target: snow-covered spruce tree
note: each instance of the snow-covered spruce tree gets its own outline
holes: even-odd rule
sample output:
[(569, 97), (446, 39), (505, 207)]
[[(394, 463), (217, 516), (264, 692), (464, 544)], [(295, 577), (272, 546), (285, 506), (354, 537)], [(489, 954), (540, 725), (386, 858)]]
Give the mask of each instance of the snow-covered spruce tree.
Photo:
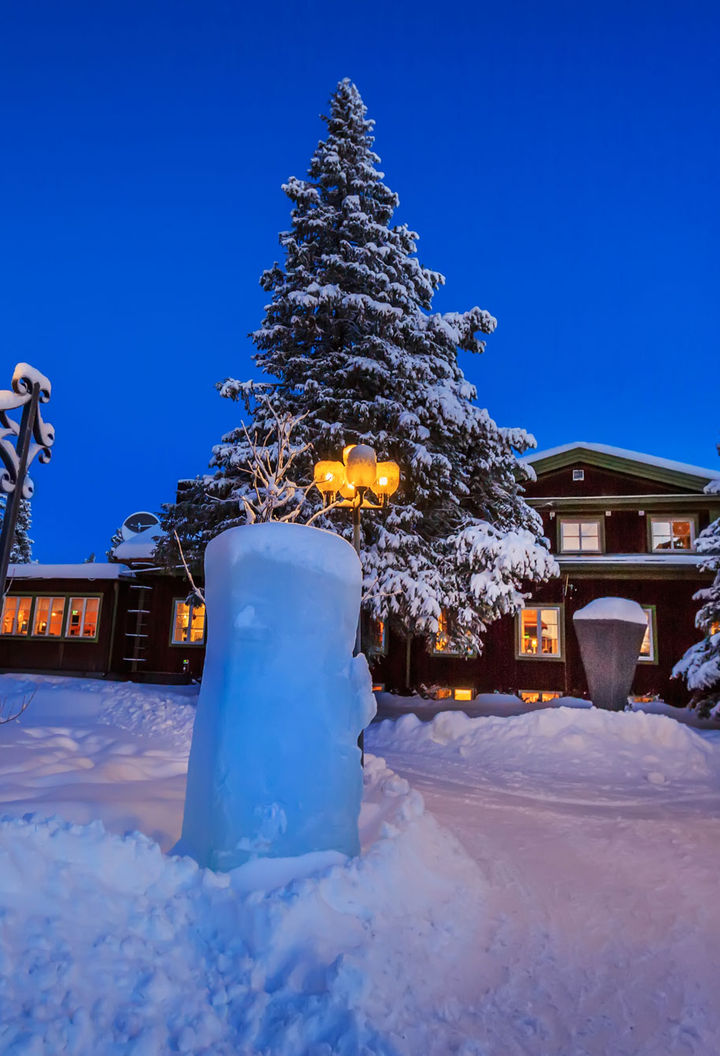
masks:
[[(14, 539), (10, 553), (10, 563), (30, 563), (32, 559), (32, 549), (33, 541), (29, 535), (32, 520), (30, 500), (21, 499), (17, 519)], [(0, 499), (0, 525), (4, 516), (7, 503), (7, 497), (3, 495)]]
[[(391, 225), (398, 198), (384, 183), (372, 145), (372, 125), (356, 87), (345, 79), (331, 98), (327, 138), (318, 144), (306, 179), (291, 178), (283, 188), (293, 204), (290, 230), (279, 236), (286, 260), (262, 274), (261, 285), (271, 296), (262, 325), (253, 335), (256, 365), (271, 380), (244, 382), (228, 379), (218, 387), (223, 396), (242, 401), (259, 435), (272, 427), (271, 413), (302, 416), (295, 440), (313, 446), (296, 458), (297, 478), (312, 480), (312, 460), (339, 457), (344, 445), (355, 442), (372, 443), (381, 458), (392, 458), (401, 465), (402, 483), (388, 512), (363, 516), (363, 561), (369, 610), (406, 633), (435, 633), (444, 610), (452, 644), (479, 650), (487, 623), (522, 606), (522, 584), (543, 581), (555, 571), (538, 516), (522, 499), (522, 485), (530, 473), (515, 457), (535, 443), (522, 429), (499, 429), (487, 412), (475, 405), (476, 392), (458, 367), (458, 349), (479, 353), (497, 323), (487, 311), (476, 308), (464, 313), (431, 314), (432, 297), (444, 277), (421, 266), (415, 254), (417, 235), (404, 226)], [(203, 537), (241, 521), (247, 482), (243, 469), (251, 455), (246, 434), (239, 428), (225, 436), (212, 455), (215, 478), (205, 481), (194, 527), (201, 523)], [(315, 523), (349, 533), (349, 518), (336, 511)], [(306, 495), (301, 521), (319, 510), (321, 496), (312, 488)], [(225, 518), (206, 519), (213, 495), (225, 506)], [(168, 525), (176, 515), (168, 509)]]
[[(695, 625), (704, 635), (703, 639), (691, 647), (673, 669), (673, 677), (682, 677), (692, 694), (690, 704), (703, 716), (708, 716), (720, 707), (720, 517), (699, 534), (696, 541), (696, 550), (707, 558), (700, 567), (702, 571), (715, 572), (715, 577), (712, 585), (695, 593), (694, 600), (702, 603), (696, 615)], [(713, 481), (705, 489), (707, 493), (720, 493), (720, 481)]]

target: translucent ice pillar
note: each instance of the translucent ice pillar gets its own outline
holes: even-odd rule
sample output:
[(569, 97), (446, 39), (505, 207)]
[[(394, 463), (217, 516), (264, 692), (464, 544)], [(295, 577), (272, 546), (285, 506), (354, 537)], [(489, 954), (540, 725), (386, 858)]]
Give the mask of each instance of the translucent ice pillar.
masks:
[(310, 527), (277, 522), (233, 528), (223, 533), (208, 544), (205, 561), (208, 626), (207, 653), (191, 749), (182, 836), (175, 849), (214, 869), (230, 869), (257, 856), (286, 857), (329, 848), (353, 855), (358, 851), (358, 818), (363, 787), (357, 737), (374, 715), (375, 705), (366, 658), (352, 656), (361, 596), (361, 567), (354, 549), (338, 535)]

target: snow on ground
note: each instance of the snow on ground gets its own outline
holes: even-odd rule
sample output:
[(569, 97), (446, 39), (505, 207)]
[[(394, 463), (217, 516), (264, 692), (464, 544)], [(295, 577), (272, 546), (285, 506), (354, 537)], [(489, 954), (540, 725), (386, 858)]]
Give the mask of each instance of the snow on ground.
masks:
[(38, 692), (20, 721), (0, 727), (0, 967), (0, 1054), (157, 1055), (172, 1052), (282, 1056), (425, 1056), (716, 1056), (720, 1017), (714, 992), (720, 929), (715, 890), (720, 869), (720, 734), (692, 730), (663, 715), (602, 713), (584, 708), (555, 707), (515, 716), (473, 718), (451, 711), (424, 722), (411, 715), (367, 730), (366, 790), (361, 821), (363, 853), (352, 860), (333, 853), (249, 864), (224, 875), (201, 870), (191, 860), (163, 855), (180, 833), (186, 760), (197, 689), (22, 676), (0, 676), (0, 696)]

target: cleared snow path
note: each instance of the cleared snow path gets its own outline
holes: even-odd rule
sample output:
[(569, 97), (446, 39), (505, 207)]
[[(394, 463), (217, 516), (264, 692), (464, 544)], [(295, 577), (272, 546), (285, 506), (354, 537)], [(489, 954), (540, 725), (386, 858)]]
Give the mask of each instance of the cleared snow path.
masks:
[(444, 715), (425, 725), (412, 717), (371, 729), (367, 745), (424, 795), (427, 809), (458, 838), (488, 880), (486, 899), (488, 931), (478, 936), (475, 999), (481, 1015), (478, 1037), (489, 1056), (672, 1056), (717, 1054), (720, 1023), (716, 998), (720, 919), (716, 893), (720, 864), (720, 751), (714, 734), (705, 739), (664, 717), (560, 711), (507, 719), (470, 719), (463, 715)]

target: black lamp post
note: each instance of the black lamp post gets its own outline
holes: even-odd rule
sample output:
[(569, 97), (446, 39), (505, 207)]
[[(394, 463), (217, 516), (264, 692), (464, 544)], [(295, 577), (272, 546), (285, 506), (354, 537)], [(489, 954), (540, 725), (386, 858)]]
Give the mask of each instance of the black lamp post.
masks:
[[(7, 572), (21, 501), (32, 499), (34, 485), (27, 472), (35, 457), (43, 464), (49, 461), (55, 437), (54, 427), (43, 421), (40, 411), (40, 404), (49, 402), (52, 384), (44, 375), (26, 363), (18, 363), (12, 377), (12, 390), (0, 390), (0, 455), (4, 468), (0, 476), (0, 492), (7, 496), (0, 540), (0, 598), (4, 596)], [(8, 412), (22, 407), (20, 423), (10, 418)]]

